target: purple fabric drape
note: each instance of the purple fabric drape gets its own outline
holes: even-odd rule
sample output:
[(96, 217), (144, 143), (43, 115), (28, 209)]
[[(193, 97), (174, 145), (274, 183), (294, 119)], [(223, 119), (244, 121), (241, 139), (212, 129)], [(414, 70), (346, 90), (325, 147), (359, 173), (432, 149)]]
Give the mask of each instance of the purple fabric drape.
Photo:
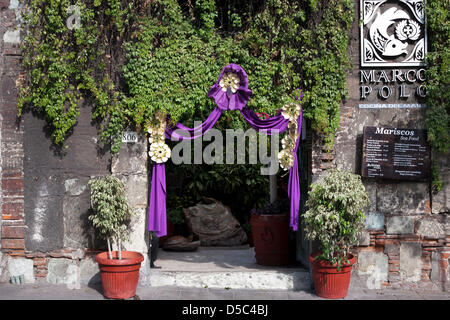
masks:
[[(165, 167), (165, 163), (158, 164), (153, 161), (152, 180), (150, 198), (148, 226), (148, 231), (154, 231), (159, 238), (167, 234), (166, 217), (166, 188)], [(168, 139), (174, 138), (180, 141), (184, 139), (196, 139), (204, 134), (213, 127), (222, 114), (222, 109), (216, 108), (201, 125), (193, 128), (189, 128), (179, 123), (178, 123), (173, 127), (166, 126), (165, 135)]]
[(298, 221), (300, 205), (300, 187), (299, 182), (298, 163), (297, 150), (298, 152), (300, 137), (301, 137), (303, 117), (302, 116), (302, 109), (300, 115), (297, 121), (299, 130), (299, 134), (297, 138), (296, 145), (293, 151), (294, 162), (292, 167), (290, 168), (288, 186), (288, 196), (290, 199), (290, 225), (294, 231), (298, 231)]
[[(208, 97), (213, 98), (217, 106), (208, 117), (205, 122), (194, 128), (189, 128), (179, 123), (172, 127), (166, 127), (165, 133), (165, 137), (169, 139), (174, 139), (179, 141), (185, 139), (195, 139), (201, 136), (211, 129), (220, 117), (224, 110), (233, 110), (238, 109), (244, 118), (255, 130), (260, 131), (264, 130), (268, 135), (272, 134), (281, 133), (287, 130), (289, 120), (285, 119), (281, 113), (267, 119), (260, 119), (254, 111), (246, 107), (246, 105), (252, 93), (248, 86), (248, 80), (247, 75), (242, 67), (233, 63), (224, 67), (216, 83), (211, 88), (208, 93)], [(166, 227), (166, 186), (165, 167), (164, 163), (158, 164), (153, 162), (152, 181), (150, 193), (149, 218), (148, 227), (149, 231), (153, 231), (160, 237), (167, 234)], [(298, 137), (295, 148), (293, 152), (294, 161), (293, 165), (290, 169), (289, 178), (288, 194), (290, 199), (290, 225), (295, 232), (298, 228), (298, 218), (300, 198), (300, 194), (297, 153), (300, 137)], [(239, 79), (239, 87), (233, 95), (229, 90), (224, 91), (220, 83), (225, 72), (235, 73)], [(299, 132), (301, 132), (302, 120), (302, 112), (299, 118)]]
[[(288, 195), (290, 199), (290, 226), (294, 231), (298, 231), (298, 218), (300, 199), (300, 192), (298, 168), (297, 150), (299, 146), (300, 136), (299, 134), (296, 142), (296, 146), (293, 152), (294, 161), (293, 165), (290, 169), (288, 187)], [(266, 134), (281, 133), (287, 130), (289, 120), (284, 118), (281, 113), (273, 117), (266, 119), (260, 119), (254, 111), (245, 107), (241, 112), (241, 113), (245, 120), (257, 131), (266, 130)], [(298, 124), (299, 131), (301, 134), (302, 122), (302, 109), (300, 116), (297, 122)]]
[[(196, 139), (204, 134), (213, 127), (222, 114), (222, 110), (219, 108), (215, 108), (208, 117), (202, 124), (198, 126), (193, 128), (189, 128), (179, 123), (178, 123), (173, 127), (166, 126), (165, 135), (168, 139), (174, 138), (179, 141), (186, 139)], [(180, 135), (181, 132), (184, 135)]]
[[(232, 63), (223, 68), (216, 83), (212, 86), (208, 92), (208, 97), (213, 98), (217, 106), (222, 110), (236, 110), (234, 109), (242, 110), (245, 106), (252, 95), (252, 91), (248, 87), (248, 77), (245, 71), (241, 66)], [(223, 91), (219, 83), (223, 76), (227, 72), (235, 73), (240, 80), (240, 86), (236, 93), (231, 95), (231, 98), (227, 95), (226, 91)]]
[(159, 164), (153, 161), (152, 180), (150, 195), (149, 212), (148, 231), (155, 231), (156, 235), (159, 237), (163, 236), (167, 234), (166, 211), (166, 186), (165, 167), (164, 163)]
[(244, 108), (241, 112), (241, 114), (244, 118), (256, 131), (267, 130), (267, 134), (271, 134), (274, 129), (275, 133), (281, 133), (285, 131), (290, 120), (284, 118), (281, 113), (275, 116), (264, 119), (260, 119), (256, 113), (252, 110), (248, 108)]
[[(159, 237), (166, 235), (166, 188), (165, 167), (164, 163), (158, 164), (154, 162), (153, 165), (151, 190), (150, 193), (149, 218), (148, 230), (155, 232)], [(206, 121), (194, 128), (189, 128), (179, 123), (171, 128), (167, 127), (165, 133), (166, 138), (171, 139), (172, 137), (178, 140), (189, 139), (195, 139), (201, 136), (211, 129), (220, 117), (223, 111), (217, 107), (208, 117)], [(293, 154), (294, 159), (294, 163), (289, 172), (288, 195), (290, 199), (290, 226), (294, 231), (298, 231), (298, 220), (300, 195), (297, 152), (299, 145), (300, 137), (298, 137)], [(267, 134), (280, 133), (286, 132), (289, 121), (280, 114), (266, 119), (260, 119), (254, 111), (245, 107), (241, 112), (244, 118), (255, 130), (260, 131), (265, 130)], [(298, 119), (299, 127), (299, 132), (301, 132), (302, 120), (302, 115)], [(177, 131), (182, 130), (182, 135)]]

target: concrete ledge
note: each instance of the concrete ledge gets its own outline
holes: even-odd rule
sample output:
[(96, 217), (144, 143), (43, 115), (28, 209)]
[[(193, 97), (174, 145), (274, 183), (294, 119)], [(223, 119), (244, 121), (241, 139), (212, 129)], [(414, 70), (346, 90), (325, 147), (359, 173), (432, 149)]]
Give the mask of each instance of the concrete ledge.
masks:
[(311, 278), (308, 270), (297, 266), (264, 266), (256, 264), (254, 249), (247, 246), (238, 247), (201, 247), (195, 252), (168, 252), (160, 249), (156, 265), (163, 267), (159, 269), (150, 269), (149, 280), (150, 287), (170, 286), (203, 288), (222, 288), (243, 289), (292, 290), (306, 290), (311, 288)]
[(260, 270), (256, 272), (244, 272), (240, 271), (232, 272), (211, 272), (155, 271), (152, 270), (150, 277), (150, 287), (167, 286), (189, 287), (200, 288), (211, 288), (252, 289), (275, 290), (283, 289), (288, 290), (307, 290), (311, 288), (311, 280), (309, 272), (301, 270), (299, 271), (264, 271)]

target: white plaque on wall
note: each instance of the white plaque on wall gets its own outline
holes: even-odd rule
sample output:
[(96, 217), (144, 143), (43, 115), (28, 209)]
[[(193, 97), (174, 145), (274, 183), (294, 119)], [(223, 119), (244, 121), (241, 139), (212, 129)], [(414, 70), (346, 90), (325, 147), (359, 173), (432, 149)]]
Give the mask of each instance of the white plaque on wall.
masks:
[(360, 28), (361, 58), (361, 67), (396, 67), (423, 66), (427, 47), (427, 41), (425, 23), (425, 9), (423, 0), (360, 0), (360, 15), (361, 19)]

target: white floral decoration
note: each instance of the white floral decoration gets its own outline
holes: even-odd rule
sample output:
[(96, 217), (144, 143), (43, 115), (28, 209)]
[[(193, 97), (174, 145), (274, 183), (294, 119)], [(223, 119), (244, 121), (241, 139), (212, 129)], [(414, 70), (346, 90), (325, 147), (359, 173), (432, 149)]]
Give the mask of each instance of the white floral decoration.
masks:
[(291, 150), (284, 149), (283, 150), (279, 152), (278, 157), (280, 165), (284, 170), (288, 170), (293, 166), (294, 162), (294, 158)]
[(227, 92), (227, 91), (229, 87), (232, 93), (236, 93), (237, 89), (239, 89), (240, 85), (240, 80), (238, 76), (234, 73), (228, 72), (223, 75), (219, 83), (222, 89), (222, 91)]
[(282, 145), (282, 148), (285, 149), (293, 150), (295, 147), (296, 139), (294, 138), (290, 135), (286, 135), (281, 141)]
[(167, 161), (170, 157), (171, 155), (171, 151), (168, 145), (163, 142), (161, 142), (151, 143), (150, 148), (149, 155), (154, 162), (159, 163), (163, 163)]
[(166, 115), (159, 111), (156, 111), (154, 115), (155, 123), (148, 128), (150, 148), (149, 155), (154, 162), (159, 163), (164, 163), (169, 159), (171, 155), (171, 151), (169, 147), (165, 142)]
[(284, 106), (281, 111), (282, 116), (289, 121), (285, 137), (282, 140), (282, 150), (278, 155), (279, 162), (281, 167), (285, 170), (289, 170), (293, 165), (294, 161), (294, 157), (293, 153), (295, 148), (298, 137), (298, 125), (297, 121), (301, 114), (301, 108), (300, 104), (296, 103), (291, 103)]
[(282, 116), (286, 119), (291, 120), (289, 121), (294, 121), (296, 122), (299, 117), (301, 113), (301, 108), (300, 104), (296, 103), (290, 103), (282, 107), (281, 112)]

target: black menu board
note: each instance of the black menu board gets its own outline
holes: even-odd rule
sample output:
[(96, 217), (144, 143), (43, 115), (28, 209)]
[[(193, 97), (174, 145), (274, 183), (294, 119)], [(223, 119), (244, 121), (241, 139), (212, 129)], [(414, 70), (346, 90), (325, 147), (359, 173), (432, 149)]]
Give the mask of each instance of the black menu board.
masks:
[(417, 129), (404, 129), (380, 127), (364, 126), (363, 143), (362, 172), (362, 177), (369, 177), (402, 180), (425, 180), (429, 178), (430, 170), (430, 147), (426, 139), (426, 131)]

